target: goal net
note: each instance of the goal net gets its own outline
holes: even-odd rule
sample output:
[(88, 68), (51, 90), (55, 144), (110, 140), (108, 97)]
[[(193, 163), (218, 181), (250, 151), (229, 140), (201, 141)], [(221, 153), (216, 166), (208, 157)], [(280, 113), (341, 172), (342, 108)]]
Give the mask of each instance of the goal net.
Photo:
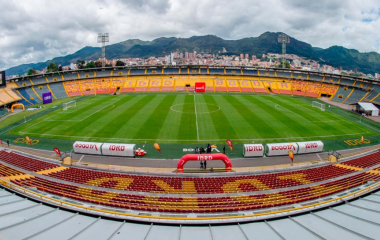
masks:
[(76, 107), (76, 101), (75, 100), (65, 103), (63, 103), (63, 110), (66, 110), (71, 107)]
[(325, 104), (320, 103), (316, 101), (313, 101), (312, 103), (312, 107), (316, 107), (320, 109), (321, 111), (325, 111)]

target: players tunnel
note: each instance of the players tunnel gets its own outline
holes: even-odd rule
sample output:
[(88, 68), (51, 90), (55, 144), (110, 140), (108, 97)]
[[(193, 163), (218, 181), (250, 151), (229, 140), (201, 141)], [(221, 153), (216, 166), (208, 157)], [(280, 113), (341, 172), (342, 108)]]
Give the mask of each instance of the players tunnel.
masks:
[(184, 171), (184, 165), (189, 161), (203, 161), (220, 160), (224, 162), (225, 166), (225, 170), (226, 172), (230, 172), (232, 169), (232, 164), (230, 159), (224, 154), (219, 153), (217, 154), (188, 154), (182, 157), (177, 164), (177, 172), (179, 173), (183, 173)]

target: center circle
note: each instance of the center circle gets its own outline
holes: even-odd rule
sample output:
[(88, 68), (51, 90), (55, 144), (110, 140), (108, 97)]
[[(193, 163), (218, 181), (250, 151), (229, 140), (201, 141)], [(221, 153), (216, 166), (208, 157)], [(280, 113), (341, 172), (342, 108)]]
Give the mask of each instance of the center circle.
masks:
[(191, 103), (182, 103), (180, 104), (176, 104), (171, 106), (170, 109), (175, 112), (189, 114), (207, 114), (219, 111), (220, 109), (220, 107), (218, 105), (206, 103), (195, 103), (197, 104)]

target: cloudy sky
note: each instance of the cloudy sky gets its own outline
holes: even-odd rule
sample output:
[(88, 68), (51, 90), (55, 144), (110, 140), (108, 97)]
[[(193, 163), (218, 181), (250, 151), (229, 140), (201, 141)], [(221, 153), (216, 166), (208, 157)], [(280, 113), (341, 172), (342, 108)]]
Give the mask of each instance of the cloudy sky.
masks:
[(335, 45), (340, 45), (350, 48), (355, 48), (362, 52), (375, 51), (380, 53), (380, 0), (374, 0), (234, 0), (106, 0), (32, 0), (0, 0), (0, 70), (26, 63), (45, 61), (52, 58), (72, 53), (85, 46), (98, 46), (96, 39), (98, 32), (110, 32), (110, 44), (133, 38), (145, 40), (151, 40), (158, 37), (190, 37), (194, 35), (202, 35), (211, 34), (219, 36), (225, 39), (238, 39), (246, 37), (255, 37), (267, 31), (277, 32), (282, 31), (302, 41), (308, 42), (314, 46), (326, 48)]

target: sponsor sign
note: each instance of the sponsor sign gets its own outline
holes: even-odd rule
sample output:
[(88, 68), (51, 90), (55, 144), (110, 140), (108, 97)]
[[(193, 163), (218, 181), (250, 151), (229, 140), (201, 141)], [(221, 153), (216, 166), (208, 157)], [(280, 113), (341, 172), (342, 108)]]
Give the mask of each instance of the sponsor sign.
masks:
[(297, 142), (298, 146), (298, 154), (312, 153), (317, 152), (322, 152), (323, 150), (324, 145), (322, 141), (312, 141), (308, 142)]
[(102, 143), (92, 142), (88, 142), (76, 141), (73, 145), (73, 149), (75, 153), (93, 154), (96, 155), (102, 155), (101, 150)]
[(43, 102), (43, 104), (47, 104), (52, 102), (52, 96), (51, 92), (46, 92), (42, 94)]
[(109, 143), (105, 143), (101, 146), (102, 154), (103, 155), (117, 156), (134, 157), (135, 155), (135, 144), (123, 144)]
[(267, 144), (266, 146), (266, 150), (265, 152), (267, 156), (273, 156), (288, 155), (289, 150), (290, 151), (294, 151), (292, 152), (297, 153), (298, 151), (298, 146), (297, 144), (293, 142), (294, 143), (281, 143)]
[(195, 92), (205, 92), (206, 90), (206, 83), (204, 82), (196, 82), (195, 85)]
[(289, 156), (293, 164), (294, 154), (294, 153), (291, 149), (288, 153)]
[(262, 157), (264, 154), (264, 146), (261, 144), (244, 144), (243, 151), (244, 158), (245, 157)]
[(226, 141), (231, 150), (232, 152), (233, 150), (233, 145), (231, 140), (229, 139), (226, 140)]

